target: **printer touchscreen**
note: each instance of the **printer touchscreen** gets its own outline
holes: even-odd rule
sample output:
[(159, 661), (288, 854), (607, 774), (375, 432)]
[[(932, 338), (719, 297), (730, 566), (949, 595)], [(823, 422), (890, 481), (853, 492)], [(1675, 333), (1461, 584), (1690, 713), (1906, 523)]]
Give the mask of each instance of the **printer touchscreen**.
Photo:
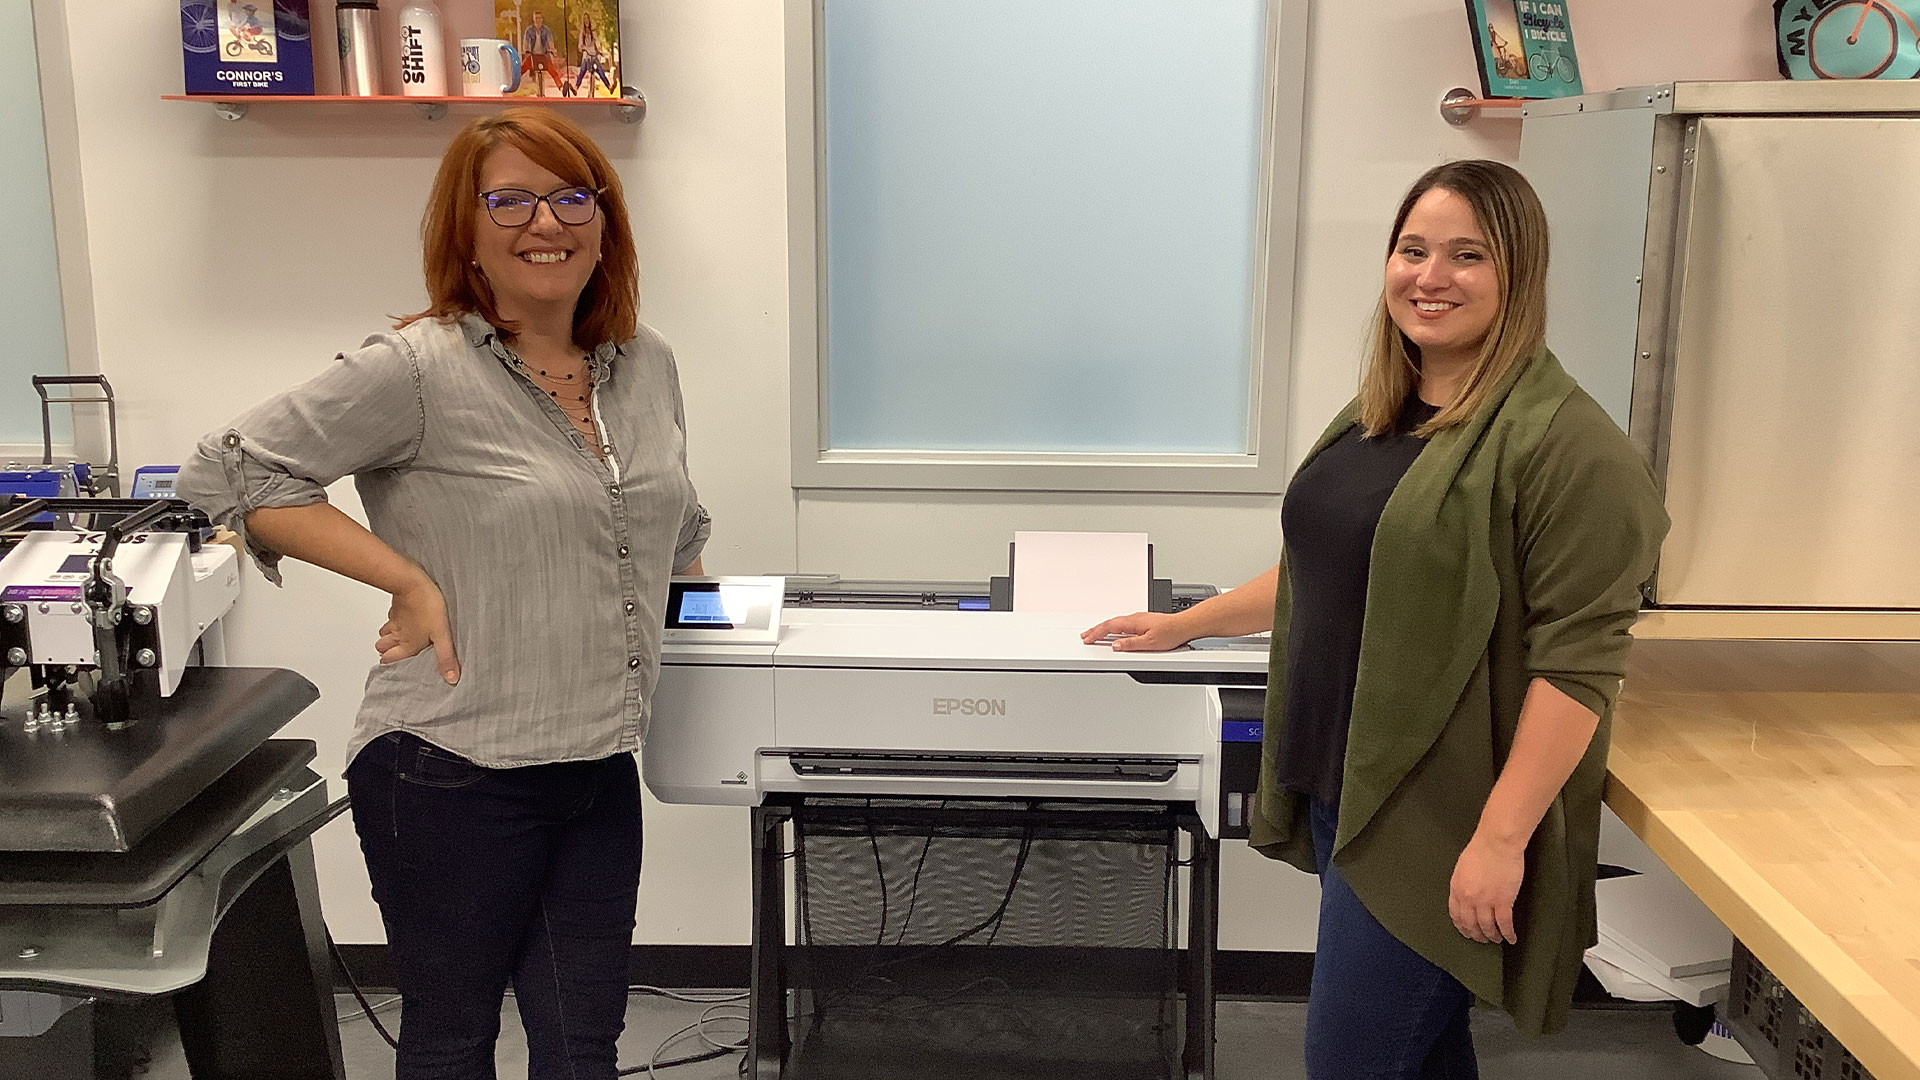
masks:
[(693, 641), (749, 643), (770, 643), (778, 640), (779, 613), (784, 594), (784, 579), (740, 577), (736, 578), (674, 578), (670, 583), (664, 623), (666, 641)]
[[(712, 627), (719, 629), (734, 629), (748, 616), (743, 601), (747, 600), (738, 589), (724, 591), (717, 583), (700, 583), (678, 586), (668, 625), (678, 628)], [(733, 600), (733, 611), (729, 611), (728, 598)]]

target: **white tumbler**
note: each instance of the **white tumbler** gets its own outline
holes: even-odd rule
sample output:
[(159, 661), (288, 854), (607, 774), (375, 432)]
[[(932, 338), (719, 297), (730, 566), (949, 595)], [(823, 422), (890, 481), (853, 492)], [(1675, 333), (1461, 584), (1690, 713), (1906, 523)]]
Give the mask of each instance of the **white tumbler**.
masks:
[(400, 77), (402, 94), (408, 96), (445, 96), (448, 92), (445, 40), (442, 34), (439, 12), (432, 0), (407, 0), (400, 10)]

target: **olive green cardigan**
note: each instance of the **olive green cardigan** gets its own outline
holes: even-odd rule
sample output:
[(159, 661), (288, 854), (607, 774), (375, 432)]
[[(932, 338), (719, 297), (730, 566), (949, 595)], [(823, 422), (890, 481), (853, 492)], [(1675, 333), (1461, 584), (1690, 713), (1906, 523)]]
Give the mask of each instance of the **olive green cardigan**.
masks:
[[(1489, 402), (1467, 422), (1436, 434), (1394, 490), (1373, 543), (1358, 675), (1346, 755), (1334, 860), (1358, 897), (1391, 933), (1459, 979), (1477, 998), (1510, 1012), (1520, 1030), (1534, 1035), (1563, 1027), (1584, 952), (1596, 938), (1593, 888), (1611, 712), (1630, 644), (1629, 631), (1669, 521), (1643, 458), (1603, 411), (1544, 349), (1503, 378)], [(1601, 718), (1591, 746), (1533, 834), (1515, 912), (1518, 945), (1472, 942), (1457, 931), (1448, 914), (1449, 881), (1510, 749), (1528, 684), (1543, 677)], [(1266, 705), (1262, 773), (1250, 844), (1311, 873), (1315, 864), (1302, 794), (1279, 789), (1276, 757), (1284, 727), (1290, 590), (1284, 566), (1278, 591)], [(1349, 428), (1358, 412), (1353, 403), (1333, 421), (1307, 460)]]

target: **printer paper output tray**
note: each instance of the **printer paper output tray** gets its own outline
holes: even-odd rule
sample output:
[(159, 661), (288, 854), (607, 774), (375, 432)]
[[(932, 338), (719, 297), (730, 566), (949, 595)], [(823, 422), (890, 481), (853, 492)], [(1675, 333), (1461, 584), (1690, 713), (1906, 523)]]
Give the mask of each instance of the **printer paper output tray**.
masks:
[(885, 751), (767, 751), (765, 756), (785, 759), (799, 777), (885, 777), (908, 781), (919, 778), (994, 780), (1048, 780), (1078, 782), (1164, 783), (1174, 778), (1181, 763), (1175, 759), (1072, 755), (1004, 755)]

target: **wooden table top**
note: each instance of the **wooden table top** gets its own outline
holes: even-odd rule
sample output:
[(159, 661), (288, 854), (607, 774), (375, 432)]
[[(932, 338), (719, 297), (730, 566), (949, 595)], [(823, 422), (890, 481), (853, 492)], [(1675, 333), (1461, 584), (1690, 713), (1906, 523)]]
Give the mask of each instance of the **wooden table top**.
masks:
[(1640, 640), (1636, 643), (1613, 725), (1607, 803), (1878, 1080), (1920, 1080), (1920, 642)]

